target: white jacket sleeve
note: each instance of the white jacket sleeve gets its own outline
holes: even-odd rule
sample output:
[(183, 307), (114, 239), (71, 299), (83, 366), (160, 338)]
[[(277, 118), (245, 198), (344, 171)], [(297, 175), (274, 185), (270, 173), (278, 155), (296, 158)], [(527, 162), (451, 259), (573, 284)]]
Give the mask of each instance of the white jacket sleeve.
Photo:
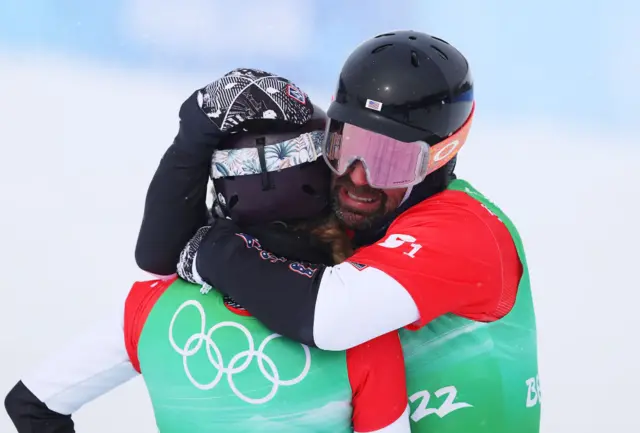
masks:
[(40, 363), (31, 371), (23, 377), (22, 383), (51, 410), (61, 414), (72, 414), (86, 403), (139, 375), (131, 364), (125, 345), (124, 330), (124, 307), (117, 313), (85, 329), (81, 334)]
[(359, 270), (349, 263), (343, 263), (339, 265), (327, 268), (320, 282), (315, 308), (313, 331), (314, 340), (318, 348), (337, 351), (351, 348), (384, 334), (401, 328), (420, 319), (420, 315), (417, 305), (404, 287), (386, 273), (373, 267)]

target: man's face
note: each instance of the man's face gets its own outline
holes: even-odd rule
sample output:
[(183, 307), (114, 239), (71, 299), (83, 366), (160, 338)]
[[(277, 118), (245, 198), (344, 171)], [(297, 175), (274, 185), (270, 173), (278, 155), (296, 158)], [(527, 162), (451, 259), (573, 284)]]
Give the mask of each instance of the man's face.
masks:
[(360, 161), (356, 161), (343, 176), (334, 176), (332, 183), (332, 204), (335, 215), (348, 227), (357, 230), (369, 228), (386, 215), (398, 207), (407, 190), (406, 188), (396, 189), (373, 189), (367, 182), (365, 169)]

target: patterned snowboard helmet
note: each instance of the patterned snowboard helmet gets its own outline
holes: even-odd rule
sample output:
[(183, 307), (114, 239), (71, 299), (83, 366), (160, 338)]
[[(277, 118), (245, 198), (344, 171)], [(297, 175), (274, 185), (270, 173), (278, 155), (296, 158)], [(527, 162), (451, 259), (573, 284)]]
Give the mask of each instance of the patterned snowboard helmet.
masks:
[[(278, 221), (292, 221), (317, 217), (329, 209), (331, 171), (324, 161), (321, 151), (327, 117), (322, 109), (312, 104), (307, 95), (286, 79), (259, 71), (251, 70), (254, 77), (252, 83), (243, 87), (248, 96), (241, 93), (233, 96), (233, 102), (227, 106), (234, 107), (233, 112), (225, 116), (220, 126), (229, 128), (230, 136), (222, 141), (212, 157), (211, 172), (215, 195), (214, 212), (219, 216), (229, 217), (238, 223), (249, 225)], [(229, 123), (229, 117), (235, 117), (235, 121)]]

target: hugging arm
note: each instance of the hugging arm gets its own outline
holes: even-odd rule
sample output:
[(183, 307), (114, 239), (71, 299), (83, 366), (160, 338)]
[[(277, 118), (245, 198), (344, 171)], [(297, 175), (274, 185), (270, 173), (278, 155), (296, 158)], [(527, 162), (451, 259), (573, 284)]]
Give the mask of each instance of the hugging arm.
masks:
[[(182, 254), (178, 271), (183, 278), (200, 284), (204, 282), (229, 295), (273, 331), (305, 344), (327, 350), (345, 350), (411, 323), (419, 318), (418, 309), (406, 289), (390, 276), (373, 267), (361, 271), (354, 263), (347, 262), (334, 266), (303, 263), (279, 257), (260, 249), (254, 238), (242, 232), (230, 220), (218, 219), (212, 229), (202, 228)], [(189, 253), (198, 250), (194, 256)]]
[(178, 134), (174, 143), (165, 153), (149, 186), (145, 202), (144, 214), (137, 241), (135, 254), (136, 262), (141, 269), (156, 275), (170, 275), (175, 273), (180, 252), (199, 227), (207, 223), (208, 213), (206, 206), (206, 193), (210, 161), (210, 157), (205, 154), (194, 154), (186, 150), (180, 141), (189, 139)]
[(135, 258), (140, 268), (153, 274), (162, 276), (175, 274), (179, 255), (182, 249), (199, 228), (207, 223), (209, 215), (206, 205), (207, 186), (212, 154), (216, 146), (224, 135), (209, 119), (199, 106), (198, 98), (201, 91), (196, 91), (182, 104), (179, 113), (180, 120), (179, 129), (173, 143), (165, 153), (154, 175), (147, 192), (143, 217), (136, 245)]
[(508, 312), (513, 304), (522, 269), (512, 238), (503, 223), (463, 193), (455, 192), (429, 205), (429, 212), (420, 212), (418, 221), (408, 212), (397, 219), (390, 227), (383, 240), (360, 249), (345, 262), (335, 266), (311, 265), (277, 257), (256, 248), (233, 222), (219, 218), (209, 229), (201, 229), (192, 242), (197, 252), (191, 260), (184, 253), (179, 268), (185, 278), (208, 283), (231, 297), (272, 330), (295, 340), (326, 350), (345, 350), (391, 331), (407, 326), (418, 328), (445, 314), (454, 314), (473, 320), (488, 322), (498, 319)]

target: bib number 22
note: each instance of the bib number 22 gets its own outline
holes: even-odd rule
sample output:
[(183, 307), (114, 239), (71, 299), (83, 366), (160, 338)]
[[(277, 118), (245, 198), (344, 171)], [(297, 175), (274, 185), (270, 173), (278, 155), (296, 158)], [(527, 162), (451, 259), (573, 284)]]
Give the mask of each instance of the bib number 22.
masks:
[(430, 392), (426, 390), (419, 391), (413, 394), (409, 398), (410, 402), (412, 403), (419, 399), (421, 399), (420, 403), (411, 415), (411, 418), (415, 423), (430, 415), (434, 414), (441, 418), (455, 411), (463, 408), (474, 407), (466, 402), (455, 402), (457, 395), (457, 390), (455, 386), (446, 386), (434, 392), (435, 397), (439, 398), (446, 395), (446, 398), (438, 408), (428, 407), (431, 396)]

